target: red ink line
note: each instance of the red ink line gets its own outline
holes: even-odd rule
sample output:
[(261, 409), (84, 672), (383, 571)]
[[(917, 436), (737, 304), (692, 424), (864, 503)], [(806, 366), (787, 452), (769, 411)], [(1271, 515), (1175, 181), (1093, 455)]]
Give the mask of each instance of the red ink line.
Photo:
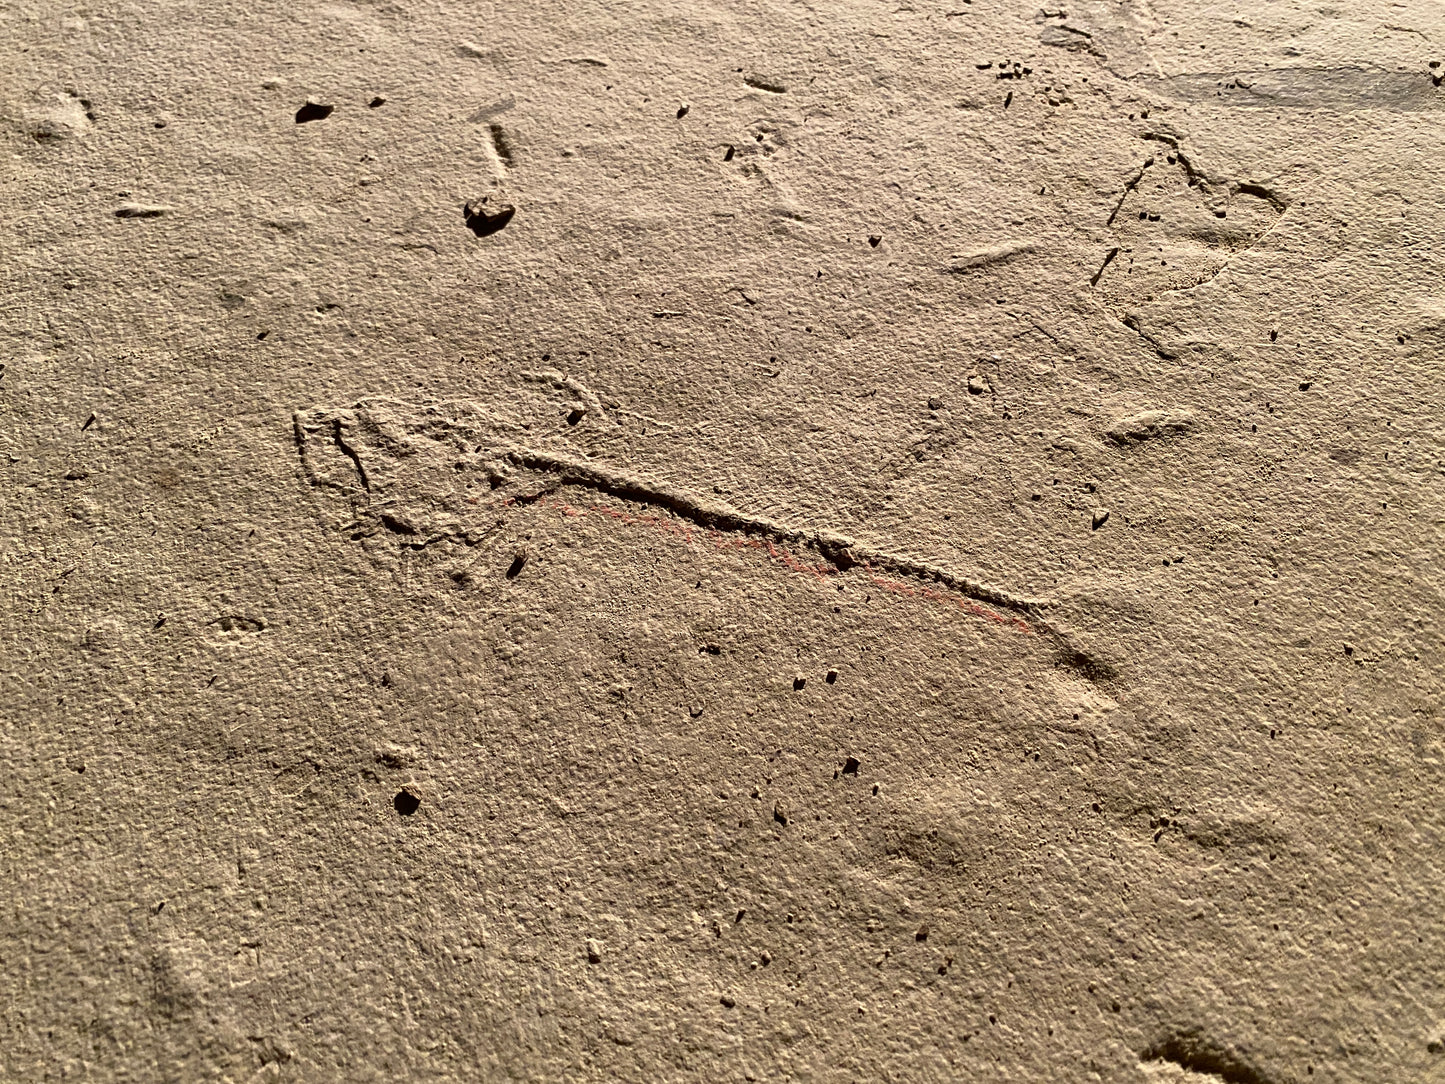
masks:
[[(926, 585), (915, 585), (879, 575), (871, 565), (863, 564), (863, 569), (873, 584), (889, 593), (959, 608), (964, 613), (1030, 634), (1034, 631), (1027, 621), (1015, 616), (1002, 614), (970, 599)], [(765, 549), (768, 558), (797, 574), (806, 574), (820, 581), (840, 573), (839, 569), (825, 562), (814, 564), (800, 560), (792, 553), (779, 547), (770, 539), (760, 539), (750, 536), (728, 536), (714, 527), (708, 527), (707, 535), (719, 553), (729, 549)], [(679, 538), (691, 546), (694, 541), (692, 527), (678, 524), (674, 519), (649, 514), (638, 516), (596, 503), (583, 510), (563, 501), (543, 497), (534, 502), (545, 507), (555, 507), (564, 517), (580, 517), (595, 512), (627, 525), (643, 525), (664, 536)], [(516, 498), (505, 498), (495, 503), (504, 507), (516, 504)]]
[(918, 597), (948, 605), (956, 605), (965, 612), (1013, 628), (1030, 635), (1034, 631), (1027, 622), (1020, 618), (999, 613), (970, 599), (964, 598), (929, 587), (915, 587), (902, 581), (884, 578), (876, 573), (871, 566), (865, 565), (865, 571), (873, 583), (885, 590), (910, 597)]

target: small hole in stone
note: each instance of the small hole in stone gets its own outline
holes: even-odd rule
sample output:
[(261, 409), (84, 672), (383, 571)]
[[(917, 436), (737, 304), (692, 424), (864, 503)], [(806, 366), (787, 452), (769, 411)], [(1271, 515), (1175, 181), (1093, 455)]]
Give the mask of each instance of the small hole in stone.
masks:
[(410, 816), (416, 813), (421, 803), (421, 799), (405, 789), (398, 792), (394, 797), (393, 804), (397, 812), (403, 816)]
[(323, 120), (329, 117), (334, 111), (334, 106), (308, 102), (295, 113), (295, 122), (299, 124)]

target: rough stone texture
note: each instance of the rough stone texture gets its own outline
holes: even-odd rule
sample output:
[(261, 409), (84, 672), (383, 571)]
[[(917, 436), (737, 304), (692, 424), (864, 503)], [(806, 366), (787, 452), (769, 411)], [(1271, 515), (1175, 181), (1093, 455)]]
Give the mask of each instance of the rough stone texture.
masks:
[(1440, 557), (1445, 331), (1445, 9), (1437, 3), (1146, 0), (754, 3), (125, 3), (103, 9), (17, 0), (0, 8), (1, 209), (0, 532), (0, 1076), (13, 1080), (853, 1080), (1399, 1082), (1445, 1079)]

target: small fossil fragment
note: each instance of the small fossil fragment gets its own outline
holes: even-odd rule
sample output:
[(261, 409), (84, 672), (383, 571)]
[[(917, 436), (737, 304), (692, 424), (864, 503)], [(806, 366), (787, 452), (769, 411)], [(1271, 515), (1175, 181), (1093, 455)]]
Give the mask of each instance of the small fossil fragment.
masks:
[(1106, 431), (1106, 436), (1115, 443), (1123, 445), (1138, 443), (1152, 438), (1168, 436), (1185, 432), (1193, 427), (1196, 419), (1194, 414), (1187, 410), (1148, 410), (1118, 418), (1112, 422)]

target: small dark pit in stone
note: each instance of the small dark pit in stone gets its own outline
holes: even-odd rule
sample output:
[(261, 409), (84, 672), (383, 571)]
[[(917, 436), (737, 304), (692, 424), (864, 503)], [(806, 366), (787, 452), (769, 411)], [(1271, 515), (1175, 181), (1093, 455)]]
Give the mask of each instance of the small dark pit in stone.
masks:
[(421, 803), (420, 798), (413, 794), (409, 790), (403, 789), (396, 794), (393, 800), (394, 807), (400, 815), (409, 817), (417, 812)]
[(308, 102), (295, 113), (295, 122), (299, 124), (323, 120), (329, 117), (334, 111), (334, 106)]
[(489, 208), (484, 200), (464, 204), (464, 220), (466, 225), (478, 237), (486, 237), (498, 232), (510, 222), (515, 213), (515, 207), (509, 204), (500, 204)]
[(845, 763), (842, 770), (843, 774), (857, 775), (860, 765), (860, 760), (850, 756), (846, 758)]

